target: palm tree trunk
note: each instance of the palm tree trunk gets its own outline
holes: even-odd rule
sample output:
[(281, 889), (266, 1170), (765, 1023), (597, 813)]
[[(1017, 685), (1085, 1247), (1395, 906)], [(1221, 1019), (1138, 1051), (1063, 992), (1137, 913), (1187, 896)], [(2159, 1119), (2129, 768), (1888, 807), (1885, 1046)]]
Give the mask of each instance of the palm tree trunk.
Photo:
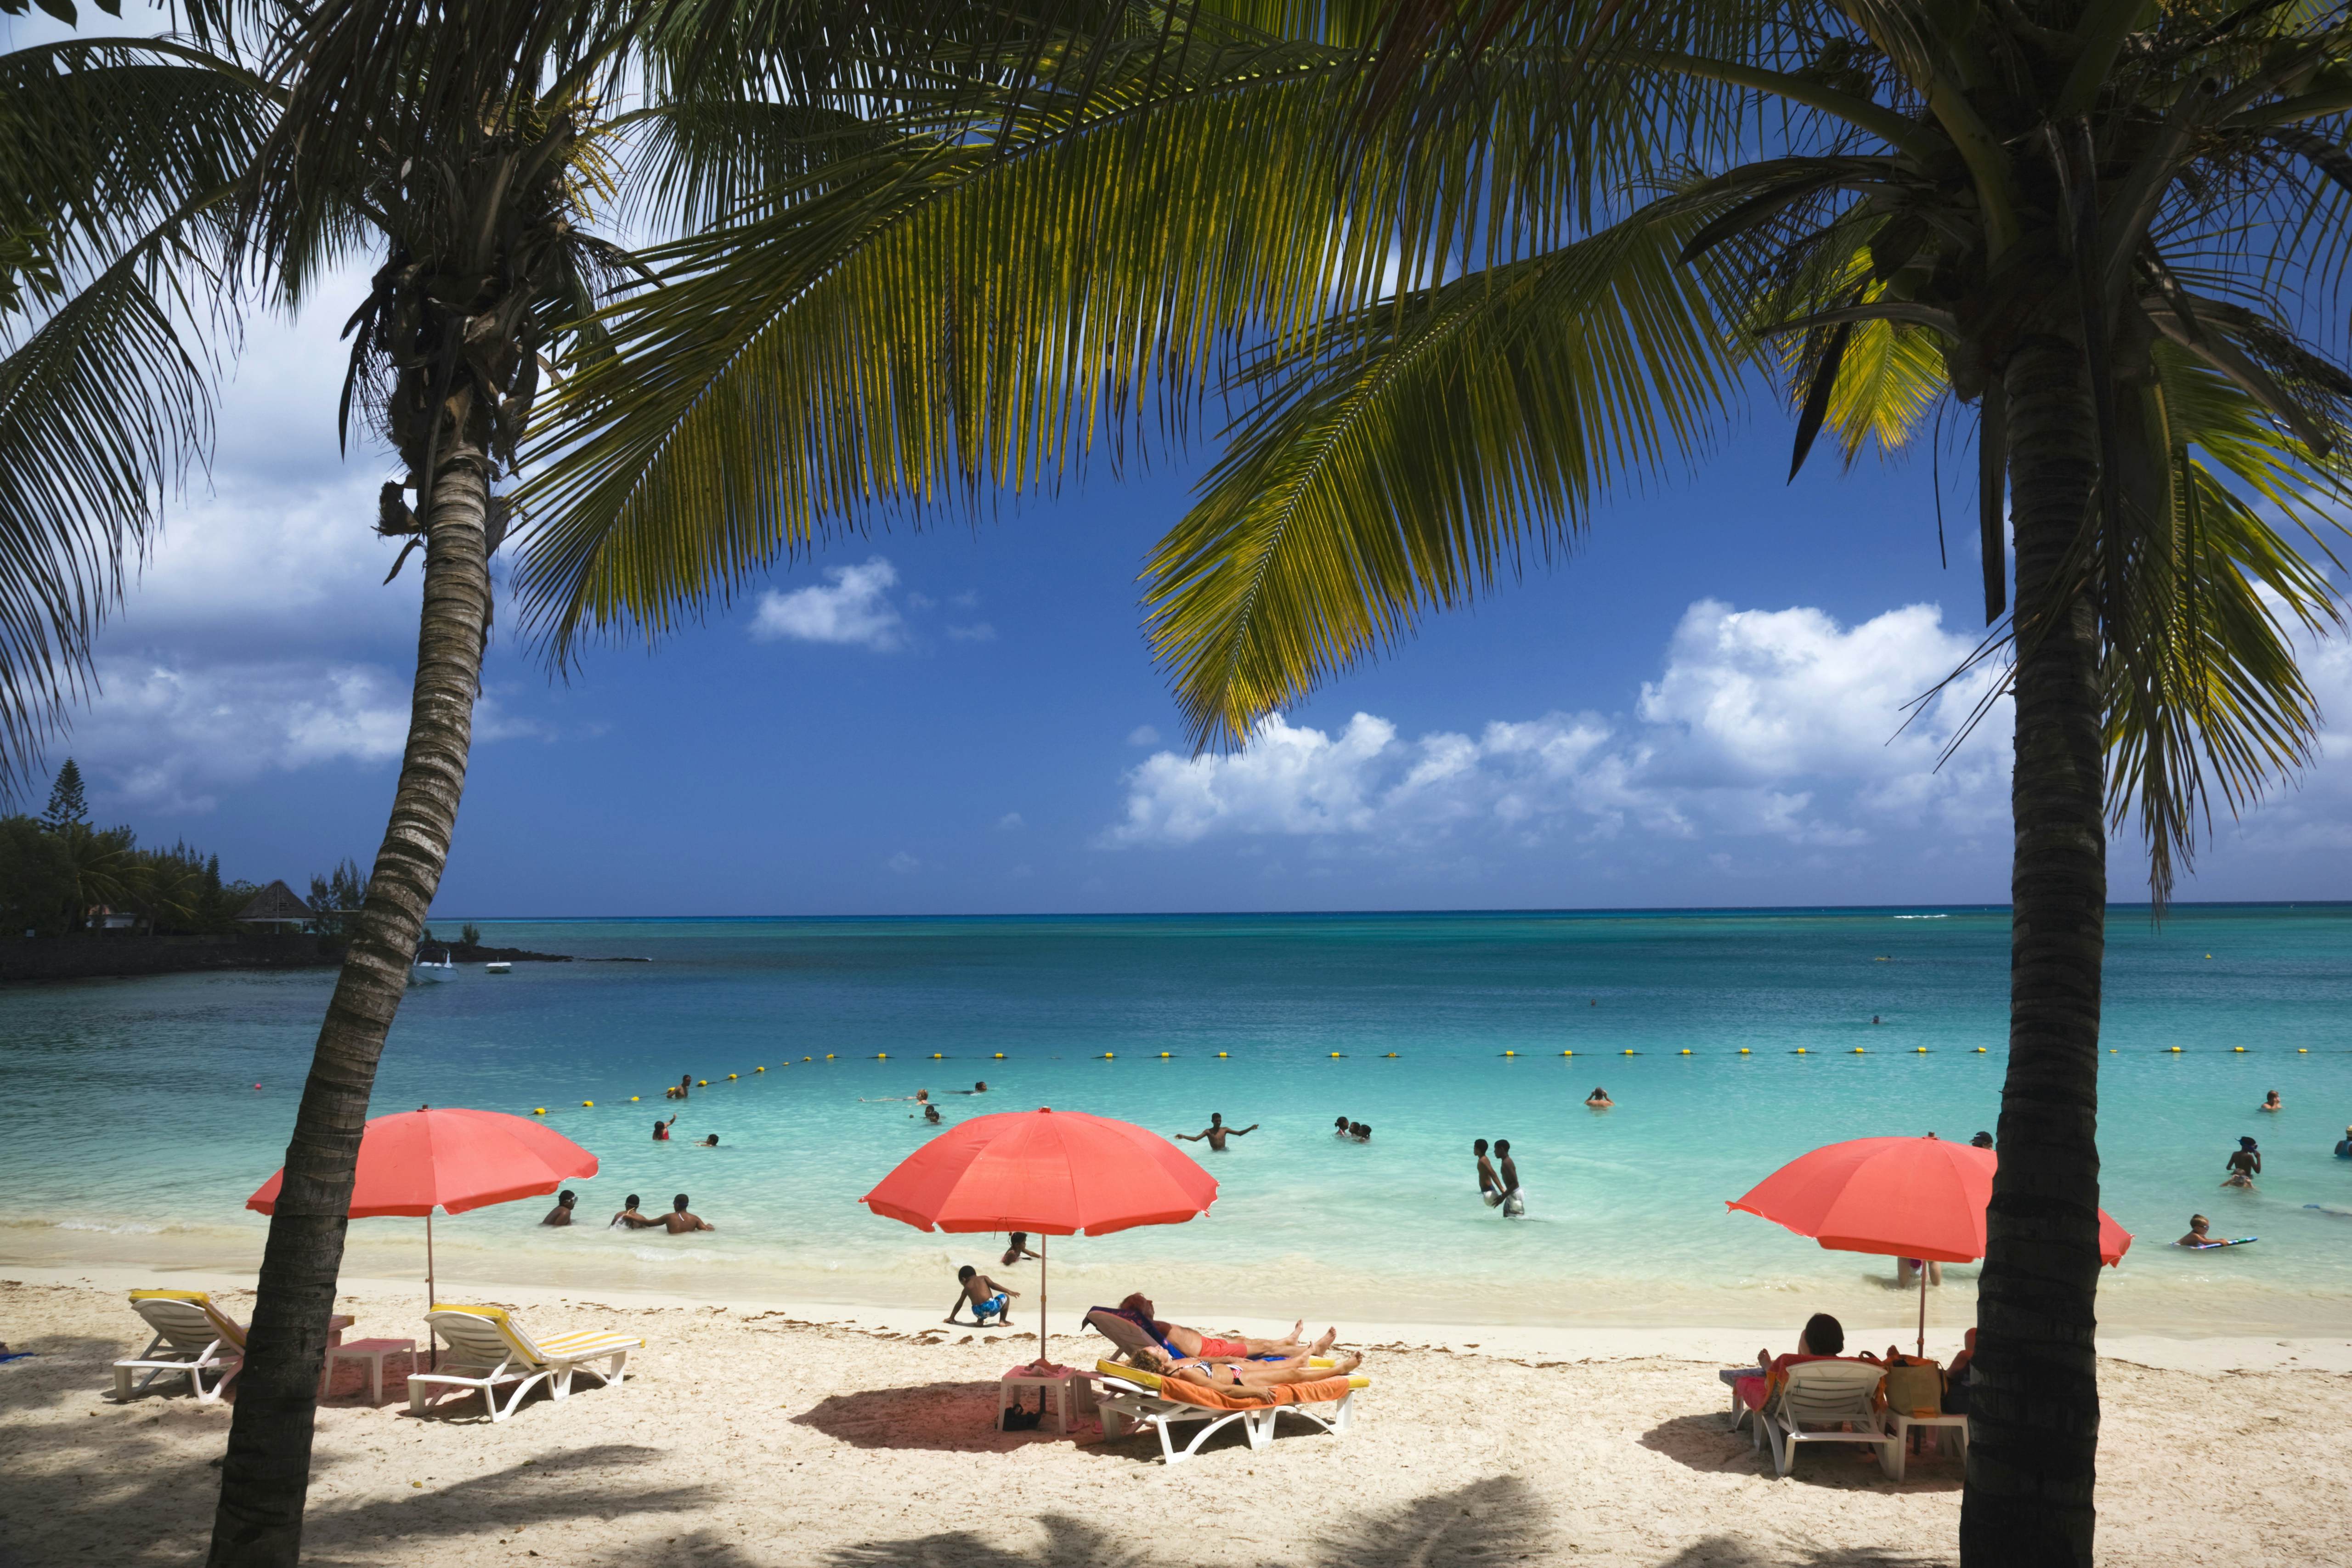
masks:
[(419, 647), (409, 734), (389, 822), (317, 1045), (285, 1160), (285, 1183), (269, 1229), (226, 1459), (210, 1554), (209, 1568), (293, 1568), (299, 1558), (320, 1377), (342, 1253), (357, 1159), (377, 1064), (405, 987), (423, 924), (446, 866), (465, 779), (490, 602), (486, 533), (488, 465), (480, 447), (460, 438), (443, 456), (429, 500)]
[(2099, 1407), (2095, 1348), (2099, 1167), (2095, 1130), (2105, 886), (2100, 638), (2084, 565), (2066, 563), (2087, 521), (2097, 475), (2092, 407), (2080, 345), (2042, 338), (2021, 346), (2005, 374), (2017, 565), (2011, 1030), (1981, 1289), (1960, 1552), (1966, 1568), (2090, 1568)]

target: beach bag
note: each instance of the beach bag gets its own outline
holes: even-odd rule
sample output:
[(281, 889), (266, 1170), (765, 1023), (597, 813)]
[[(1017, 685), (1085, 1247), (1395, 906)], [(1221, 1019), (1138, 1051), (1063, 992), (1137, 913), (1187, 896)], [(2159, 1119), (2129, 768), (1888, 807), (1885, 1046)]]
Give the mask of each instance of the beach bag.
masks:
[(1884, 1383), (1886, 1407), (1896, 1414), (1916, 1416), (1932, 1415), (1940, 1413), (1944, 1390), (1942, 1370), (1935, 1363), (1905, 1357), (1901, 1363), (1889, 1366)]

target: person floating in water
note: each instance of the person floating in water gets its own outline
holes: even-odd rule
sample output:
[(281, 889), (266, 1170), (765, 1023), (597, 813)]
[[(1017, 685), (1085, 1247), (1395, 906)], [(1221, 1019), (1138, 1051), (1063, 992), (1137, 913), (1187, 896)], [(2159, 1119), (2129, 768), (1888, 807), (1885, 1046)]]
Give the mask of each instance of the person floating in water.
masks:
[(715, 1231), (715, 1226), (688, 1211), (689, 1194), (675, 1194), (672, 1212), (660, 1217), (657, 1223), (664, 1226), (670, 1235), (677, 1235), (698, 1231)]
[(1348, 1116), (1342, 1115), (1335, 1121), (1335, 1138), (1347, 1139), (1352, 1135), (1352, 1125)]
[(1991, 1150), (1995, 1145), (1993, 1134), (1988, 1131), (1979, 1131), (1970, 1141), (1970, 1147)]
[(2209, 1236), (2210, 1219), (2202, 1215), (2193, 1215), (2189, 1221), (2189, 1231), (2174, 1244), (2179, 1247), (2197, 1248), (2227, 1245)]
[(1223, 1124), (1221, 1113), (1213, 1113), (1210, 1125), (1200, 1133), (1189, 1135), (1181, 1134), (1175, 1135), (1179, 1141), (1207, 1142), (1213, 1152), (1223, 1152), (1227, 1151), (1227, 1138), (1245, 1135), (1256, 1130), (1259, 1124), (1239, 1129), (1229, 1129)]
[(984, 1324), (989, 1316), (995, 1315), (999, 1326), (1010, 1326), (1009, 1299), (1022, 1293), (999, 1285), (969, 1264), (959, 1268), (960, 1291), (945, 1321), (957, 1323), (956, 1311), (969, 1302), (974, 1324)]
[(541, 1226), (570, 1226), (573, 1222), (573, 1211), (576, 1201), (576, 1193), (569, 1188), (559, 1193), (556, 1205), (541, 1221)]
[(655, 1124), (652, 1137), (653, 1141), (661, 1142), (671, 1141), (670, 1128), (677, 1118), (674, 1115), (667, 1121), (657, 1120)]
[(715, 1132), (708, 1135), (697, 1147), (710, 1148), (718, 1148), (719, 1142), (719, 1136)]
[(1496, 1172), (1488, 1155), (1489, 1144), (1487, 1140), (1482, 1138), (1473, 1141), (1481, 1198), (1489, 1207), (1500, 1205), (1505, 1195)]
[(923, 1109), (923, 1116), (929, 1124), (939, 1124), (942, 1120), (941, 1115), (936, 1104), (926, 1103)]
[(1603, 1087), (1597, 1086), (1583, 1103), (1589, 1108), (1597, 1109), (1607, 1109), (1613, 1108), (1614, 1103)]
[(1499, 1165), (1499, 1188), (1502, 1195), (1500, 1205), (1505, 1217), (1519, 1217), (1524, 1215), (1525, 1205), (1515, 1163), (1510, 1155), (1510, 1142), (1507, 1140), (1496, 1140), (1494, 1145), (1495, 1154)]
[(2264, 1100), (2257, 1107), (2258, 1110), (2264, 1112), (2278, 1112), (2284, 1109), (2279, 1091), (2275, 1089), (2269, 1090)]
[(1001, 1265), (1010, 1267), (1024, 1259), (1040, 1259), (1042, 1255), (1029, 1248), (1027, 1245), (1029, 1233), (1015, 1231), (1009, 1234), (1009, 1247), (1000, 1259)]
[(920, 1089), (911, 1096), (882, 1097), (868, 1098), (860, 1096), (859, 1103), (888, 1103), (911, 1101), (919, 1105), (929, 1103), (929, 1098), (928, 1089)]
[(2239, 1150), (2229, 1157), (2226, 1167), (2229, 1173), (2221, 1186), (2237, 1187), (2251, 1191), (2258, 1189), (2252, 1178), (2262, 1171), (2262, 1158), (2255, 1140), (2251, 1137), (2241, 1137)]
[(987, 1086), (984, 1080), (976, 1082), (972, 1089), (969, 1089), (947, 1091), (963, 1095), (971, 1095), (983, 1094), (988, 1091)]

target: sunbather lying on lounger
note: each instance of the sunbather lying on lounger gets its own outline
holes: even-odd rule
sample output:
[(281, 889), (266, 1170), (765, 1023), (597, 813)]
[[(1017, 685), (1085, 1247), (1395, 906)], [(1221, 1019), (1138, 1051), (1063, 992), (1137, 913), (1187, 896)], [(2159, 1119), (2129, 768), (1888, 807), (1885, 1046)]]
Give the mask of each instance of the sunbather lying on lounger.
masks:
[(1346, 1377), (1361, 1364), (1361, 1354), (1352, 1353), (1338, 1358), (1330, 1367), (1317, 1366), (1303, 1359), (1281, 1363), (1244, 1362), (1210, 1365), (1171, 1358), (1162, 1352), (1148, 1349), (1136, 1352), (1135, 1363), (1143, 1370), (1207, 1387), (1227, 1389), (1237, 1387), (1256, 1389)]
[(1305, 1321), (1299, 1319), (1287, 1339), (1224, 1338), (1205, 1335), (1198, 1330), (1157, 1320), (1154, 1302), (1139, 1291), (1123, 1300), (1119, 1309), (1178, 1357), (1208, 1361), (1231, 1361), (1266, 1356), (1286, 1358), (1325, 1355), (1336, 1342), (1336, 1328), (1329, 1329), (1310, 1345), (1300, 1341)]

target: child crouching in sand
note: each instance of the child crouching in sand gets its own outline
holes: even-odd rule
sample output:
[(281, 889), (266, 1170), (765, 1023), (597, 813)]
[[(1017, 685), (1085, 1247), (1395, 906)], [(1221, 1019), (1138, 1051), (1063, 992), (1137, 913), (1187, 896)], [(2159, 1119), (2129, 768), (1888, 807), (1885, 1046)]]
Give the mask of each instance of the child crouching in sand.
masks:
[(961, 1289), (945, 1321), (957, 1323), (956, 1310), (968, 1303), (971, 1306), (974, 1324), (984, 1324), (991, 1314), (996, 1315), (997, 1326), (1010, 1326), (1008, 1298), (1021, 1292), (999, 1286), (989, 1277), (980, 1273), (972, 1266), (965, 1265), (958, 1270)]

